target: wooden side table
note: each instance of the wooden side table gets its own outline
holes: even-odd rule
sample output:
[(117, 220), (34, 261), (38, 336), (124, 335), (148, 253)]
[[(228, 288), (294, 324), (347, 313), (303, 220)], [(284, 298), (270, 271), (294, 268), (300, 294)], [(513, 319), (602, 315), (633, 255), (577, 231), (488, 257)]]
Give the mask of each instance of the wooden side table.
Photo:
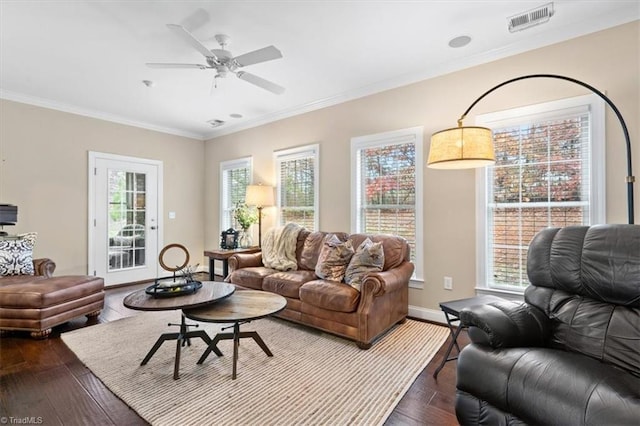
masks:
[(470, 306), (486, 304), (497, 301), (502, 301), (505, 299), (490, 295), (482, 295), (479, 296), (451, 301), (443, 302), (439, 304), (440, 308), (444, 312), (450, 332), (451, 340), (440, 364), (434, 372), (433, 376), (436, 380), (438, 374), (444, 366), (446, 362), (458, 359), (458, 355), (451, 357), (449, 356), (454, 345), (456, 348), (459, 355), (460, 352), (460, 348), (457, 342), (458, 336), (464, 327), (460, 325), (454, 328), (453, 322), (460, 322), (459, 315), (460, 311)]
[(205, 250), (203, 254), (209, 258), (209, 280), (214, 282), (215, 277), (214, 265), (216, 259), (222, 261), (223, 271), (223, 278), (226, 278), (228, 274), (228, 258), (234, 254), (239, 253), (255, 253), (261, 251), (261, 249), (258, 245), (253, 247), (234, 249), (221, 249)]

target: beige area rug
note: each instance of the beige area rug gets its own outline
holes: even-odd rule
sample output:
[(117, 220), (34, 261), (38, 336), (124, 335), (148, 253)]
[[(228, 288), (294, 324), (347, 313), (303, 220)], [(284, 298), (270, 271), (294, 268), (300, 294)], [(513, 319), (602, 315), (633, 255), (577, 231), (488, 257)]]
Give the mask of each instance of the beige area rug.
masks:
[[(212, 353), (202, 365), (195, 364), (207, 345), (200, 339), (192, 339), (192, 345), (183, 347), (179, 380), (172, 380), (176, 341), (165, 342), (146, 366), (140, 366), (141, 361), (161, 333), (178, 331), (176, 327), (167, 327), (168, 322), (179, 322), (179, 313), (175, 311), (149, 312), (112, 322), (64, 333), (62, 339), (88, 368), (113, 392), (145, 419), (154, 425), (371, 425), (382, 424), (418, 375), (433, 357), (448, 335), (448, 328), (410, 320), (394, 328), (368, 350), (360, 350), (353, 342), (282, 320), (268, 318), (241, 325), (241, 331), (257, 331), (274, 354), (269, 358), (252, 339), (241, 339), (240, 344), (237, 379), (231, 380), (233, 348), (231, 339), (217, 343), (224, 356), (219, 358)], [(213, 337), (223, 325), (200, 323), (200, 327)]]

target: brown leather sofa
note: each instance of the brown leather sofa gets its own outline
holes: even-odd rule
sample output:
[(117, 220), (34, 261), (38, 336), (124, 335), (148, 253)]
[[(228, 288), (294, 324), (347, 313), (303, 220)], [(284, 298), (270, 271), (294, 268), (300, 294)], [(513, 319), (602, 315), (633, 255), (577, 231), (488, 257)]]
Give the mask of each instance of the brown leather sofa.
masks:
[(104, 303), (104, 282), (102, 278), (91, 276), (66, 276), (52, 277), (56, 264), (51, 259), (34, 259), (34, 265), (35, 275), (17, 275), (0, 277), (0, 329), (4, 335), (9, 330), (23, 330), (30, 331), (33, 338), (46, 338), (51, 332), (52, 327), (66, 322), (74, 318), (84, 315), (90, 317), (99, 315)]
[(361, 349), (368, 349), (376, 339), (397, 324), (405, 321), (408, 313), (408, 284), (415, 267), (410, 261), (410, 248), (406, 240), (398, 236), (384, 235), (333, 233), (342, 241), (352, 239), (353, 247), (358, 247), (368, 236), (374, 243), (382, 242), (385, 260), (382, 272), (368, 273), (363, 280), (360, 292), (347, 284), (319, 279), (315, 274), (315, 267), (326, 235), (331, 234), (327, 232), (313, 232), (303, 229), (298, 235), (296, 250), (297, 270), (283, 272), (263, 266), (261, 252), (249, 254), (239, 253), (230, 257), (228, 261), (230, 273), (226, 280), (241, 288), (257, 289), (279, 294), (287, 299), (287, 307), (275, 316), (353, 340)]

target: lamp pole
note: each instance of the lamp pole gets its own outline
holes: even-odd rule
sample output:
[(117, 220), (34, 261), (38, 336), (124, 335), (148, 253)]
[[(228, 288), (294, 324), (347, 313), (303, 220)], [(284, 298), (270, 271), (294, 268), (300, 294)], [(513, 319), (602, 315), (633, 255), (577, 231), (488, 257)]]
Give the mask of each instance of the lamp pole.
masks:
[(257, 206), (258, 214), (258, 219), (259, 233), (259, 237), (258, 246), (261, 247), (261, 230), (262, 216), (262, 212), (263, 206)]
[(548, 78), (564, 80), (577, 84), (588, 89), (600, 97), (609, 105), (616, 115), (622, 127), (623, 132), (626, 144), (627, 164), (627, 174), (626, 178), (627, 188), (628, 220), (628, 224), (634, 224), (634, 200), (633, 187), (635, 180), (632, 171), (632, 167), (631, 146), (629, 134), (626, 124), (619, 110), (613, 102), (603, 93), (594, 87), (588, 84), (576, 79), (560, 75), (552, 74), (532, 74), (514, 78), (501, 83), (495, 86), (484, 93), (473, 102), (462, 115), (458, 121), (459, 125), (475, 105), (486, 96), (499, 88), (506, 85), (517, 81), (534, 78)]

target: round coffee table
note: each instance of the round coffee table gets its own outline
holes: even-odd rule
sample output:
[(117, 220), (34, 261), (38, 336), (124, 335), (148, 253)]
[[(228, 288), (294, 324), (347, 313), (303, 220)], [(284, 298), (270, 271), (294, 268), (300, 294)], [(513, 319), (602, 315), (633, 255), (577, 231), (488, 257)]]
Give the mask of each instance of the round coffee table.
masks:
[(269, 357), (274, 356), (257, 332), (253, 331), (240, 332), (240, 325), (278, 313), (286, 307), (286, 298), (270, 292), (250, 290), (239, 290), (230, 297), (213, 305), (192, 309), (186, 309), (182, 312), (186, 317), (196, 321), (218, 323), (233, 323), (233, 325), (222, 329), (233, 327), (233, 333), (220, 333), (215, 336), (197, 363), (201, 365), (213, 350), (218, 355), (217, 341), (233, 339), (233, 362), (232, 379), (236, 379), (239, 341), (240, 338), (252, 338)]
[[(231, 296), (235, 290), (235, 286), (227, 283), (204, 281), (201, 288), (194, 293), (180, 296), (155, 298), (145, 293), (145, 289), (141, 289), (126, 296), (123, 302), (124, 306), (131, 309), (145, 311), (155, 311), (174, 310), (206, 306)], [(181, 314), (181, 324), (167, 324), (171, 326), (180, 326), (180, 331), (176, 333), (165, 333), (161, 335), (140, 364), (145, 365), (166, 340), (177, 340), (173, 379), (179, 379), (180, 348), (185, 344), (190, 345), (190, 338), (200, 338), (206, 342), (209, 349), (215, 352), (219, 357), (223, 355), (215, 346), (211, 346), (211, 340), (204, 330), (189, 331), (188, 327), (197, 325), (186, 324), (184, 314)]]

